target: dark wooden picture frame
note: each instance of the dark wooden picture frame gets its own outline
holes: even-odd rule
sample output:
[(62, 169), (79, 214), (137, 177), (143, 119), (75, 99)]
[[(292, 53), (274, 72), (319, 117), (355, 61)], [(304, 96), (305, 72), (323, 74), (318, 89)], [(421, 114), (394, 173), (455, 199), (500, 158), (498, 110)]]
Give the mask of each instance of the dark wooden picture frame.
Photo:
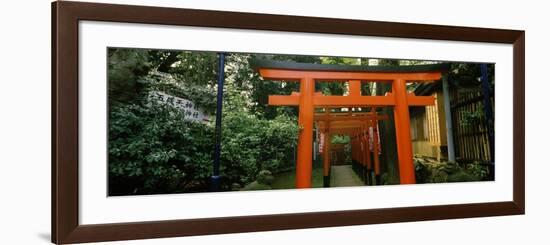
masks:
[[(525, 165), (524, 161), (525, 147), (525, 104), (524, 100), (525, 58), (525, 31), (417, 24), (275, 15), (167, 8), (62, 1), (52, 3), (52, 194), (52, 243), (70, 243), (166, 237), (275, 230), (339, 226), (445, 219), (525, 214)], [(78, 161), (79, 157), (78, 80), (78, 22), (84, 20), (206, 27), (210, 27), (353, 35), (499, 43), (513, 44), (513, 150), (513, 201), (482, 203), (341, 211), (231, 217), (88, 225), (79, 225)]]

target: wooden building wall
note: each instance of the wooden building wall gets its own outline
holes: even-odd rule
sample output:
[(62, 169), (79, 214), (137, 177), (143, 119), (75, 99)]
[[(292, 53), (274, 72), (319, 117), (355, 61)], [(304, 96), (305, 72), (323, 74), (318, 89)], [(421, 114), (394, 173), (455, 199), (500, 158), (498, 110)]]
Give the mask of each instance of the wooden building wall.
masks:
[(446, 124), (443, 102), (443, 96), (441, 91), (437, 91), (432, 94), (436, 98), (435, 105), (421, 108), (414, 108), (411, 113), (411, 133), (413, 149), (413, 154), (421, 156), (434, 158), (438, 160), (445, 159), (447, 158), (446, 153), (447, 140), (445, 122)]

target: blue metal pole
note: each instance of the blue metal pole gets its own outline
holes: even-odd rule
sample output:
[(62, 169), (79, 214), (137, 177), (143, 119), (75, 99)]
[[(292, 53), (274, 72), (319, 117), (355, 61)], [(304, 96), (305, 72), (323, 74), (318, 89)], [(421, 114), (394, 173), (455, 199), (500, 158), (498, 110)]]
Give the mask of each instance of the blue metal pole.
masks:
[(494, 161), (495, 151), (494, 142), (495, 144), (494, 137), (494, 117), (491, 100), (491, 91), (489, 79), (488, 74), (488, 64), (480, 64), (481, 72), (482, 90), (483, 96), (484, 110), (489, 138), (489, 145), (491, 161), (490, 170), (490, 176), (494, 181)]
[(215, 144), (213, 164), (213, 170), (211, 178), (211, 191), (220, 191), (220, 165), (221, 143), (221, 122), (222, 116), (223, 94), (224, 82), (225, 76), (224, 72), (225, 62), (225, 53), (218, 53), (218, 69), (217, 92), (217, 107), (216, 111), (215, 132)]

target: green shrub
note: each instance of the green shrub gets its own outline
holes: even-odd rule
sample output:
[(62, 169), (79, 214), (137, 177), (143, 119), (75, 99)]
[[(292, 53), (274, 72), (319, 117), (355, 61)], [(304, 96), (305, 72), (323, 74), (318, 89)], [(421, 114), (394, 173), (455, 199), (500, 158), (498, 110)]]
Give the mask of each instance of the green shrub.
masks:
[(110, 111), (109, 120), (109, 194), (114, 195), (169, 193), (207, 189), (212, 163), (213, 137), (213, 126), (184, 120), (180, 111), (163, 105), (155, 104), (148, 105), (138, 104), (113, 106)]
[(454, 162), (438, 162), (432, 159), (417, 157), (415, 157), (414, 162), (415, 166), (417, 183), (433, 183), (456, 182), (461, 182), (478, 181), (482, 180), (487, 173), (481, 165), (477, 163), (468, 164), (464, 167)]

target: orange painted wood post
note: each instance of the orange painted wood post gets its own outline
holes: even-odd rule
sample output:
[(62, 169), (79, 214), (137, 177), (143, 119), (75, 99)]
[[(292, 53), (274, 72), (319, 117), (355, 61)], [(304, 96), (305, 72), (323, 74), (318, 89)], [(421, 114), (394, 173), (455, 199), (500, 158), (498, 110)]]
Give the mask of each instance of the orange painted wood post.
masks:
[(330, 150), (330, 145), (329, 147), (330, 141), (330, 134), (328, 129), (325, 129), (324, 133), (323, 146), (323, 162), (324, 172), (324, 176), (328, 176), (329, 174), (330, 161), (329, 160), (329, 155), (328, 151)]
[(396, 132), (396, 136), (399, 166), (400, 184), (416, 184), (414, 166), (413, 162), (412, 147), (410, 129), (410, 125), (409, 106), (407, 100), (406, 80), (398, 79), (392, 83), (392, 92), (395, 96), (394, 116)]
[(379, 146), (378, 131), (378, 123), (376, 119), (372, 121), (373, 135), (373, 149), (374, 169), (375, 175), (376, 185), (381, 185), (380, 172), (379, 149), (380, 145)]
[(358, 162), (358, 163), (363, 164), (365, 163), (363, 157), (362, 157), (364, 153), (362, 146), (362, 142), (360, 134), (360, 131), (357, 131), (355, 130), (356, 144), (356, 148), (358, 149), (356, 158)]
[[(361, 81), (359, 80), (350, 80), (348, 81), (349, 89), (349, 96), (361, 96)], [(351, 112), (350, 108), (348, 108), (348, 111)]]
[(371, 158), (372, 160), (370, 149), (370, 130), (369, 132), (370, 122), (369, 124), (367, 120), (367, 125), (365, 130), (364, 131), (364, 137), (366, 153), (366, 162), (368, 170), (371, 171), (372, 169), (372, 163)]
[(356, 151), (354, 158), (355, 161), (353, 167), (354, 171), (358, 174), (361, 174), (364, 168), (364, 153), (362, 149), (361, 142), (361, 137), (358, 131), (353, 129), (353, 133), (349, 136), (353, 139), (355, 145)]
[(372, 169), (373, 169), (372, 165), (370, 147), (370, 133), (369, 129), (370, 125), (369, 120), (366, 120), (365, 125), (363, 132), (363, 137), (365, 144), (365, 149), (366, 155), (365, 153), (366, 161), (366, 165), (367, 169), (366, 173), (368, 182), (368, 186), (373, 184), (372, 177)]
[(306, 77), (301, 79), (300, 86), (299, 115), (298, 123), (299, 123), (300, 130), (298, 138), (298, 152), (296, 168), (296, 188), (311, 188), (312, 163), (312, 157), (313, 149), (312, 145), (313, 139), (313, 129), (314, 111), (313, 98), (315, 87), (315, 83), (314, 79)]
[(330, 152), (329, 154), (331, 141), (330, 139), (330, 135), (329, 122), (327, 121), (324, 132), (323, 147), (323, 161), (324, 173), (323, 186), (326, 187), (330, 187)]
[(351, 146), (353, 148), (351, 156), (352, 156), (353, 160), (357, 161), (358, 162), (359, 162), (357, 158), (358, 154), (356, 153), (359, 153), (359, 149), (357, 147), (357, 140), (355, 139), (353, 139)]
[(353, 133), (352, 135), (351, 133), (350, 138), (351, 136), (352, 153), (352, 160), (358, 163), (359, 163), (357, 156), (358, 156), (359, 150), (357, 147), (357, 141)]
[[(329, 131), (327, 135), (327, 152), (330, 152), (331, 150), (331, 138), (332, 134), (329, 129)], [(328, 163), (328, 174), (330, 177), (331, 170), (331, 166), (330, 155), (329, 153), (329, 158), (327, 163)]]
[(355, 158), (355, 162), (356, 162), (355, 166), (355, 170), (358, 174), (363, 172), (364, 166), (364, 152), (362, 148), (361, 138), (360, 133), (360, 131), (354, 130), (353, 131), (353, 138), (356, 145), (357, 153), (356, 151)]
[(354, 159), (352, 160), (357, 161), (357, 145), (354, 138), (352, 138), (351, 143), (351, 159)]

